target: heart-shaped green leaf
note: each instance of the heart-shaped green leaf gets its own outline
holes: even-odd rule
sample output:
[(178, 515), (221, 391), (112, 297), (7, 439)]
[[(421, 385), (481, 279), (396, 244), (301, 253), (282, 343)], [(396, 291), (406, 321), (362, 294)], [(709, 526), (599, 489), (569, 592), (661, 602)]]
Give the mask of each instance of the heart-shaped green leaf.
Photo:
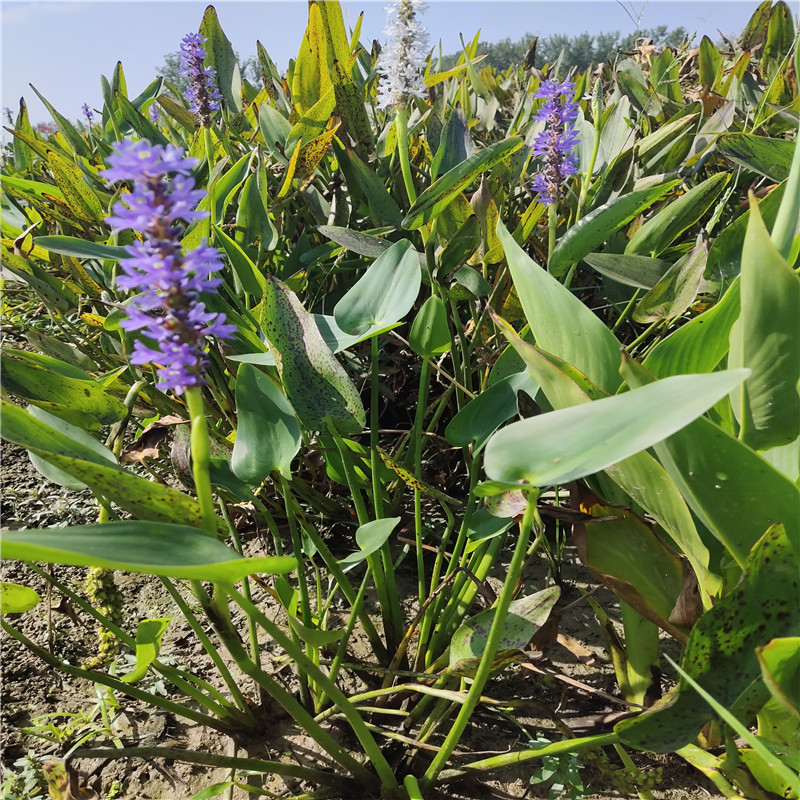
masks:
[(330, 421), (343, 433), (356, 433), (362, 430), (366, 421), (366, 415), (358, 391), (330, 350), (311, 316), (293, 293), (282, 281), (268, 274), (265, 285), (264, 300), (265, 315), (264, 332), (273, 351), (287, 397), (302, 423), (311, 430), (325, 429)]
[(373, 262), (360, 279), (347, 291), (334, 308), (334, 317), (340, 329), (350, 334), (360, 334), (372, 327), (387, 327), (401, 320), (412, 307), (419, 292), (421, 273), (417, 254), (408, 240), (401, 240), (393, 245)]
[(409, 336), (409, 342), (412, 349), (417, 354), (427, 358), (432, 358), (449, 351), (452, 345), (446, 307), (442, 299), (436, 295), (432, 295), (423, 304), (413, 322)]
[(259, 485), (274, 469), (289, 479), (291, 475), (290, 464), (300, 448), (301, 440), (300, 427), (289, 402), (272, 380), (254, 367), (245, 363), (238, 368), (236, 379), (237, 430), (231, 461), (231, 468), (236, 476), (250, 485)]

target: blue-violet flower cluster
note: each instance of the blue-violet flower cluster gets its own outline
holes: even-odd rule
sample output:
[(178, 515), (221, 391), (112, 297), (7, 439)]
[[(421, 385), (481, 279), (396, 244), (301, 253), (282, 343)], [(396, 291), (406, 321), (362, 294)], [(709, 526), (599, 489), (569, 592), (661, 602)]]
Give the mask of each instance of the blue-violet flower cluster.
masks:
[(383, 33), (387, 38), (387, 43), (380, 55), (378, 66), (381, 76), (377, 101), (380, 107), (407, 106), (414, 97), (425, 98), (422, 76), (429, 50), (429, 36), (427, 30), (418, 23), (416, 15), (425, 11), (428, 5), (421, 0), (396, 0), (386, 5), (387, 23)]
[(578, 133), (574, 127), (578, 111), (578, 103), (572, 99), (575, 87), (571, 81), (544, 80), (541, 84), (535, 96), (545, 100), (537, 113), (536, 119), (545, 120), (545, 129), (536, 136), (532, 149), (532, 154), (545, 157), (532, 183), (532, 190), (538, 193), (537, 200), (547, 205), (556, 203), (563, 198), (565, 183), (568, 177), (576, 173), (578, 160), (572, 151), (578, 140)]
[(93, 123), (94, 119), (92, 110), (88, 104), (84, 103), (82, 106), (82, 111), (87, 121), (87, 123), (90, 127)]
[(127, 330), (139, 330), (156, 344), (154, 348), (136, 340), (130, 361), (138, 365), (154, 362), (159, 365), (158, 388), (183, 393), (187, 388), (204, 384), (207, 362), (204, 353), (205, 336), (229, 338), (236, 327), (226, 324), (224, 314), (206, 312), (204, 303), (198, 300), (200, 294), (215, 289), (222, 280), (209, 277), (222, 266), (218, 251), (207, 246), (204, 238), (199, 247), (187, 253), (181, 253), (180, 238), (184, 232), (183, 224), (207, 216), (207, 212), (195, 210), (206, 191), (195, 187), (190, 171), (197, 163), (197, 159), (185, 158), (182, 149), (171, 145), (153, 146), (144, 141), (122, 141), (107, 159), (110, 167), (103, 172), (107, 181), (125, 180), (133, 182), (133, 190), (114, 206), (107, 222), (114, 230), (132, 229), (142, 234), (142, 240), (126, 247), (129, 257), (120, 261), (121, 274), (116, 278), (119, 287), (137, 292), (127, 307), (128, 317), (120, 325)]
[(189, 84), (184, 93), (185, 99), (189, 102), (190, 111), (195, 114), (203, 126), (209, 127), (211, 113), (220, 109), (220, 103), (222, 96), (216, 86), (214, 78), (214, 73), (211, 67), (204, 67), (204, 61), (207, 55), (203, 44), (207, 39), (196, 33), (189, 33), (182, 39), (180, 47), (180, 74), (189, 78)]

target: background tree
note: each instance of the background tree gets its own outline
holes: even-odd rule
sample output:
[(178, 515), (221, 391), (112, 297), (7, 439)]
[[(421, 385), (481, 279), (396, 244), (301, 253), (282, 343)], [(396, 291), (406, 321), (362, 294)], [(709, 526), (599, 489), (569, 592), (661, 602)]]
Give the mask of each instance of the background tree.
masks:
[[(652, 39), (657, 46), (677, 47), (688, 34), (682, 26), (671, 30), (664, 25), (653, 28), (640, 29), (624, 36), (618, 31), (593, 34), (586, 32), (572, 36), (560, 34), (539, 38), (536, 53), (536, 66), (540, 67), (547, 63), (554, 63), (563, 50), (565, 65), (586, 69), (590, 63), (606, 62), (615, 58), (619, 53), (632, 51), (639, 39)], [(479, 42), (477, 53), (487, 56), (481, 64), (503, 71), (513, 64), (522, 63), (535, 34), (528, 33), (516, 41), (507, 37), (494, 43)], [(443, 56), (443, 69), (451, 68), (457, 61), (459, 53)]]

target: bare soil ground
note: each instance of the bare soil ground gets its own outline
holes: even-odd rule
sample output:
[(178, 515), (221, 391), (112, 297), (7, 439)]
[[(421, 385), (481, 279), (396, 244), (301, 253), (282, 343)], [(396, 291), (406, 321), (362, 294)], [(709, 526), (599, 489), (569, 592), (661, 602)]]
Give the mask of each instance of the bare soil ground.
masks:
[[(570, 649), (556, 642), (532, 666), (550, 673), (545, 675), (520, 665), (509, 667), (486, 687), (487, 696), (517, 703), (501, 710), (484, 709), (477, 713), (453, 760), (470, 760), (521, 748), (538, 734), (557, 741), (562, 735), (551, 719), (557, 717), (577, 735), (609, 730), (622, 707), (597, 623), (587, 603), (580, 603), (561, 616), (559, 630)], [(14, 639), (2, 637), (2, 715), (4, 780), (22, 768), (16, 763), (30, 752), (35, 760), (64, 756), (84, 734), (95, 732), (81, 747), (114, 747), (96, 710), (104, 690), (56, 671)], [(319, 764), (319, 752), (289, 719), (268, 711), (259, 735), (237, 740), (117, 693), (107, 707), (113, 739), (126, 747), (170, 747), (208, 753)], [(99, 798), (162, 799), (186, 800), (209, 785), (229, 778), (229, 771), (162, 758), (76, 759), (72, 763), (83, 785)], [(24, 451), (4, 444), (2, 502), (4, 529), (86, 523), (94, 520), (96, 512), (90, 493), (71, 492), (46, 482), (31, 466)], [(3, 579), (31, 585), (45, 598), (38, 608), (11, 620), (33, 643), (78, 666), (97, 653), (97, 636), (92, 620), (55, 592), (48, 592), (46, 582), (21, 563), (3, 562)], [(134, 634), (139, 619), (174, 616), (162, 645), (162, 659), (213, 681), (213, 666), (159, 580), (144, 576), (117, 573), (116, 582), (124, 598), (124, 628)], [(441, 786), (437, 798), (457, 800), (548, 797), (546, 786), (529, 784), (536, 761), (480, 780), (470, 780)], [(635, 762), (649, 776), (660, 770), (653, 796), (667, 800), (692, 800), (716, 796), (711, 784), (677, 758), (632, 754)], [(582, 777), (587, 798), (636, 796), (612, 750), (605, 761), (594, 756), (583, 759)], [(564, 549), (562, 609), (578, 599), (590, 580), (571, 548)], [(310, 789), (299, 782), (266, 776), (251, 776), (246, 779), (274, 796), (291, 797)], [(286, 678), (292, 668), (270, 642), (262, 642), (262, 656), (266, 671)], [(82, 595), (85, 569), (55, 566), (51, 573)], [(532, 564), (523, 582), (527, 592), (544, 587), (548, 566), (544, 557)], [(354, 636), (351, 645), (352, 661), (369, 663), (372, 657), (367, 640)], [(351, 671), (352, 691), (364, 688), (371, 681), (368, 673)], [(32, 734), (31, 727), (44, 731), (49, 721), (61, 731), (52, 741)], [(256, 586), (253, 599), (274, 614), (275, 602)], [(334, 723), (331, 731), (346, 746), (352, 742), (347, 728)], [(399, 765), (406, 754), (405, 747), (390, 743), (387, 751)], [(412, 575), (398, 574), (399, 591), (413, 586)], [(254, 535), (245, 545), (256, 556), (263, 543)], [(243, 677), (242, 684), (254, 703), (259, 702), (251, 683)], [(369, 795), (352, 792), (341, 800), (365, 800)], [(615, 607), (611, 595), (598, 595), (607, 609)], [(130, 661), (117, 663), (119, 673), (130, 669)], [(425, 766), (421, 756), (414, 761), (415, 770)], [(494, 585), (499, 586), (503, 574), (501, 564)], [(253, 796), (235, 789), (233, 798)], [(71, 713), (80, 717), (46, 717)], [(33, 788), (25, 797), (38, 797)], [(162, 690), (150, 680), (150, 689)]]

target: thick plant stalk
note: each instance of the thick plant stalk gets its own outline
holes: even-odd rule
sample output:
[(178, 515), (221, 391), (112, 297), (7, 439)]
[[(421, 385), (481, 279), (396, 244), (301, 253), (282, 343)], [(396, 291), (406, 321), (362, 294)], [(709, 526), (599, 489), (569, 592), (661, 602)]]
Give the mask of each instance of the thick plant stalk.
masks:
[(490, 675), (501, 637), (506, 617), (527, 552), (531, 529), (539, 522), (536, 504), (538, 492), (534, 490), (529, 493), (527, 500), (527, 506), (520, 525), (520, 533), (513, 553), (504, 585), (496, 603), (494, 619), (486, 643), (484, 652), (465, 701), (439, 751), (426, 771), (421, 782), (421, 788), (425, 791), (429, 789), (451, 756), (462, 736), (480, 699), (484, 687)]

